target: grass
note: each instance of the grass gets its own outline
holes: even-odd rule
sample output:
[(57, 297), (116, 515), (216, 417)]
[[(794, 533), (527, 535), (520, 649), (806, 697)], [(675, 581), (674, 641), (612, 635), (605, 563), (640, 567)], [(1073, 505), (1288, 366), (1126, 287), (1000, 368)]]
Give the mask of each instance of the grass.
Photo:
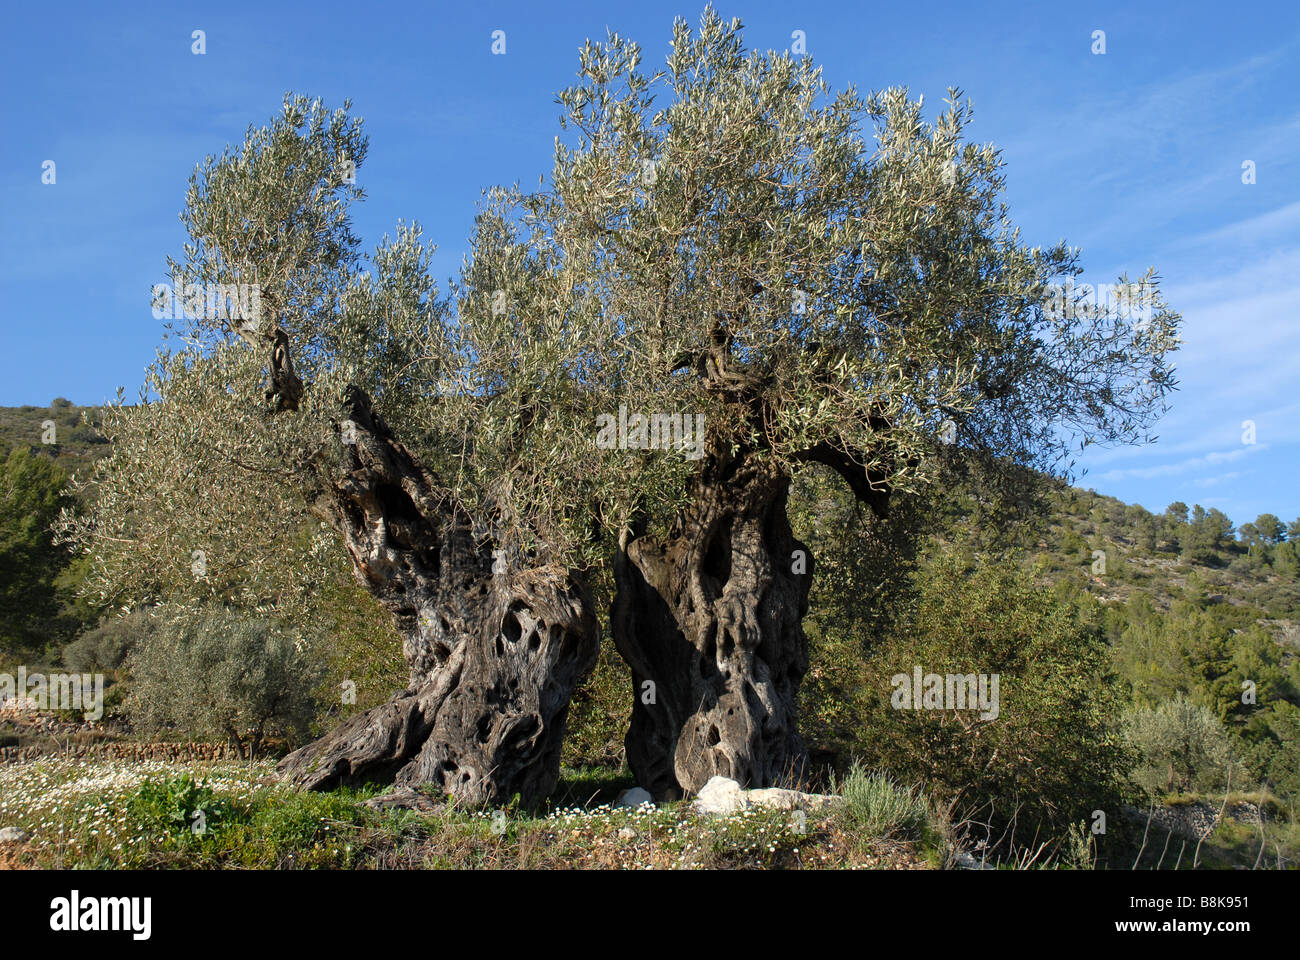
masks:
[(0, 768), (0, 823), (21, 827), (36, 839), (30, 851), (34, 865), (58, 868), (105, 868), (351, 866), (353, 852), (342, 839), (360, 818), (357, 795), (347, 792), (287, 796), (289, 791), (263, 783), (272, 766), (265, 763), (181, 767), (173, 764), (50, 759)]
[(910, 838), (920, 838), (929, 819), (928, 805), (918, 789), (901, 786), (884, 774), (869, 772), (855, 761), (843, 780), (833, 791), (845, 799), (838, 812), (844, 824), (853, 831), (884, 838), (901, 835)]
[[(51, 757), (0, 766), (0, 826), (17, 826), (32, 835), (27, 845), (0, 847), (0, 866), (51, 868), (204, 869), (934, 869), (952, 865), (951, 834), (918, 790), (856, 765), (834, 786), (845, 802), (821, 813), (750, 808), (725, 817), (698, 817), (684, 803), (616, 809), (611, 802), (632, 780), (626, 771), (604, 767), (566, 768), (550, 805), (534, 812), (515, 808), (465, 810), (446, 803), (427, 813), (372, 809), (363, 802), (383, 791), (378, 787), (301, 794), (271, 780), (272, 762), (119, 761)], [(1300, 830), (1288, 817), (1251, 825), (1227, 818), (1201, 843), (1200, 868), (1296, 865)], [(1096, 851), (1082, 833), (1055, 855), (1030, 864), (1035, 868), (1092, 866)], [(1166, 845), (1163, 832), (1150, 838), (1141, 866), (1172, 869), (1182, 841)], [(1190, 868), (1195, 840), (1184, 849), (1180, 869)], [(1122, 859), (1127, 868), (1136, 850)]]
[(603, 768), (566, 769), (551, 805), (543, 810), (462, 810), (448, 804), (429, 813), (371, 809), (364, 804), (379, 788), (301, 794), (270, 780), (270, 762), (187, 763), (45, 758), (37, 761), (0, 765), (0, 825), (21, 827), (33, 837), (25, 846), (5, 851), (6, 865), (48, 868), (253, 868), (292, 869), (445, 868), (468, 869), (648, 869), (923, 868), (927, 862), (906, 838), (869, 837), (828, 816), (752, 808), (728, 817), (697, 817), (685, 803), (615, 809), (611, 800), (632, 782), (626, 771)]

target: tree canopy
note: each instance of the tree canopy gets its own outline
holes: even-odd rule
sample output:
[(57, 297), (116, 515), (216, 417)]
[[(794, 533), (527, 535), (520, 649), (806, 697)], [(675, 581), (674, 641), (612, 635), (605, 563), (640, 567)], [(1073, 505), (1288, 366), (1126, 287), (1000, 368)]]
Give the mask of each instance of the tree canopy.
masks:
[[(401, 224), (365, 255), (350, 221), (370, 146), (352, 109), (288, 94), (279, 114), (194, 170), (181, 217), (190, 237), (154, 302), (176, 343), (158, 354), (136, 406), (120, 401), (103, 419), (115, 453), (96, 470), (92, 509), (63, 515), (60, 533), (83, 551), (102, 602), (213, 601), (296, 618), (309, 610), (347, 550), (357, 577), (396, 615), (412, 677), (411, 690), (323, 747), (329, 777), (409, 761), (403, 776), (476, 777), (486, 768), (508, 771), (491, 789), (544, 788), (529, 749), (555, 763), (569, 693), (595, 660), (598, 631), (587, 586), (592, 571), (612, 565), (617, 583), (612, 633), (635, 678), (665, 690), (660, 706), (634, 712), (631, 738), (648, 737), (632, 765), (661, 792), (695, 786), (719, 769), (768, 782), (801, 754), (793, 703), (808, 660), (802, 625), (811, 570), (784, 514), (790, 479), (808, 463), (830, 467), (880, 516), (898, 499), (925, 493), (948, 469), (975, 470), (999, 482), (1039, 471), (1069, 475), (1075, 453), (1091, 444), (1145, 442), (1173, 387), (1179, 317), (1164, 304), (1154, 271), (1120, 285), (1131, 311), (1098, 307), (1066, 284), (1082, 273), (1077, 249), (1026, 245), (1009, 215), (1001, 153), (967, 138), (973, 108), (955, 88), (934, 117), (904, 89), (832, 91), (810, 58), (745, 50), (740, 25), (708, 9), (696, 29), (678, 19), (664, 68), (645, 72), (638, 45), (615, 34), (580, 51), (578, 81), (557, 96), (562, 110), (552, 169), (535, 190), (487, 189), (458, 275), (443, 290), (430, 274), (430, 249), (418, 224)], [(401, 746), (397, 756), (363, 753), (418, 714), (424, 734), (450, 721), (441, 704), (454, 700), (495, 734)], [(463, 678), (473, 660), (479, 682), (530, 690), (530, 721), (494, 726), (500, 706)], [(548, 652), (524, 664), (506, 655), (526, 636)], [(1215, 543), (1227, 534), (1213, 512), (1193, 525)]]
[[(512, 546), (567, 559), (599, 560), (592, 529), (616, 531), (640, 512), (670, 513), (696, 464), (688, 457), (596, 446), (600, 415), (703, 414), (710, 450), (753, 450), (789, 467), (817, 459), (853, 476), (865, 495), (918, 489), (932, 480), (947, 443), (984, 461), (1066, 470), (1081, 444), (1142, 440), (1174, 382), (1168, 354), (1177, 344), (1177, 322), (1147, 275), (1148, 315), (1139, 321), (1098, 310), (1044, 311), (1048, 285), (1080, 273), (1077, 250), (1025, 246), (1001, 198), (1005, 177), (999, 151), (965, 139), (973, 111), (956, 90), (933, 121), (905, 90), (832, 92), (810, 58), (744, 50), (740, 26), (708, 10), (696, 31), (679, 19), (665, 68), (646, 73), (637, 44), (616, 35), (581, 50), (579, 81), (558, 96), (563, 109), (550, 182), (536, 192), (488, 190), (460, 277), (445, 296), (429, 273), (429, 251), (418, 225), (402, 225), (364, 258), (350, 222), (369, 147), (359, 117), (292, 95), (273, 121), (195, 169), (182, 219), (193, 238), (170, 267), (174, 289), (198, 293), (241, 283), (257, 285), (256, 316), (231, 318), (225, 304), (187, 296), (177, 347), (160, 355), (139, 406), (120, 408), (108, 432), (131, 453), (113, 460), (98, 523), (122, 556), (101, 566), (103, 587), (177, 570), (170, 587), (188, 578), (192, 552), (220, 540), (239, 544), (238, 556), (213, 549), (208, 565), (256, 580), (258, 545), (299, 544), (293, 566), (323, 548), (315, 539), (286, 535), (303, 524), (301, 492), (285, 486), (340, 438), (336, 404), (348, 385), (364, 388), (396, 431), (476, 514), (493, 519)], [(252, 591), (264, 602), (287, 594), (269, 583)]]

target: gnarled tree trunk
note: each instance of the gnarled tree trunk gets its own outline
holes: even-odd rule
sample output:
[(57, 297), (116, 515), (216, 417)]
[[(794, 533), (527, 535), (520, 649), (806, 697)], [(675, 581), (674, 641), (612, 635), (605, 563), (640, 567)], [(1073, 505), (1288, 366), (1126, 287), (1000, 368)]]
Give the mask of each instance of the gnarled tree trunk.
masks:
[(804, 770), (805, 752), (796, 728), (795, 698), (808, 664), (807, 642), (801, 624), (806, 611), (813, 563), (805, 545), (794, 539), (786, 514), (789, 475), (751, 455), (730, 461), (710, 456), (695, 484), (691, 505), (678, 517), (666, 542), (643, 536), (621, 544), (615, 567), (617, 589), (611, 621), (615, 643), (633, 671), (636, 698), (626, 743), (628, 759), (639, 783), (660, 799), (698, 790), (714, 775), (725, 775), (751, 787), (766, 787), (796, 778)]
[(345, 404), (350, 424), (341, 473), (330, 481), (321, 507), (344, 535), (358, 577), (396, 618), (410, 671), (409, 689), (386, 703), (353, 717), (325, 737), (288, 755), (277, 768), (282, 779), (313, 790), (371, 780), (393, 781), (400, 787), (428, 786), (468, 804), (505, 803), (518, 793), (526, 804), (544, 798), (555, 786), (566, 716), (572, 691), (595, 664), (600, 634), (589, 594), (576, 576), (552, 567), (524, 568), (494, 557), (492, 542), (475, 536), (473, 519), (457, 505), (373, 411), (364, 392), (353, 389)]

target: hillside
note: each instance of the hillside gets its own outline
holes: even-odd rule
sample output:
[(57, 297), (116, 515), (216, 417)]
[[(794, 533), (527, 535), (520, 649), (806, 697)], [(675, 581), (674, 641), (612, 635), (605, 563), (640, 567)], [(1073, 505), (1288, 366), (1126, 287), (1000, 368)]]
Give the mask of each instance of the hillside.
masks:
[(6, 456), (13, 447), (26, 446), (33, 452), (47, 455), (67, 474), (82, 474), (99, 457), (109, 451), (109, 441), (97, 431), (100, 408), (76, 406), (63, 398), (56, 398), (47, 406), (0, 407), (0, 457)]
[[(1048, 533), (1036, 543), (1034, 553), (1040, 572), (1049, 579), (1076, 581), (1104, 603), (1129, 602), (1138, 592), (1147, 595), (1158, 610), (1167, 611), (1178, 600), (1255, 610), (1262, 625), (1266, 623), (1279, 639), (1300, 650), (1300, 567), (1294, 540), (1250, 541), (1253, 522), (1242, 523), (1241, 528), (1223, 527), (1204, 545), (1194, 541), (1194, 523), (1146, 510), (1091, 490), (1071, 489), (1056, 499), (1046, 527)], [(1104, 569), (1098, 565), (1097, 550), (1105, 553)]]

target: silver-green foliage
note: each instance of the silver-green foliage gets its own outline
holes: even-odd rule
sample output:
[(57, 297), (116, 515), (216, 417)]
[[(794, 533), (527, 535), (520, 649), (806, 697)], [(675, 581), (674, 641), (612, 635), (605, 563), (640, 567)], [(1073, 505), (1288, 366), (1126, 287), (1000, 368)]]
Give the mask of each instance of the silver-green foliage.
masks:
[[(603, 564), (609, 540), (638, 516), (671, 516), (698, 464), (677, 452), (598, 448), (596, 417), (619, 412), (705, 414), (711, 450), (747, 449), (794, 471), (818, 444), (846, 451), (896, 493), (923, 489), (937, 477), (946, 422), (955, 424), (957, 446), (989, 460), (1061, 468), (1076, 443), (1141, 440), (1170, 388), (1178, 320), (1152, 287), (1153, 317), (1142, 323), (1085, 311), (1054, 318), (1041, 308), (1047, 283), (1079, 272), (1074, 250), (1024, 246), (1000, 199), (1005, 179), (998, 150), (965, 140), (971, 109), (955, 94), (934, 120), (904, 90), (832, 92), (810, 59), (744, 51), (739, 26), (706, 10), (697, 32), (678, 20), (665, 69), (644, 73), (638, 45), (616, 35), (581, 50), (579, 81), (559, 95), (563, 112), (551, 178), (536, 191), (488, 190), (459, 277), (444, 294), (429, 274), (429, 250), (417, 225), (405, 225), (363, 257), (347, 210), (362, 197), (367, 146), (358, 117), (291, 95), (273, 120), (195, 170), (182, 219), (190, 234), (182, 261), (170, 261), (173, 283), (258, 283), (262, 308), (255, 322), (200, 316), (175, 325), (176, 345), (153, 364), (139, 404), (111, 409), (103, 427), (116, 446), (92, 480), (94, 508), (63, 519), (62, 535), (91, 557), (90, 589), (102, 602), (170, 596), (227, 602), (291, 616), (313, 604), (339, 543), (312, 512), (320, 470), (335, 463), (343, 432), (337, 406), (348, 384), (365, 388), (384, 417), (505, 550), (563, 564)], [(265, 395), (272, 345), (280, 336), (305, 389), (296, 408), (273, 410)]]
[(842, 781), (835, 785), (835, 790), (844, 800), (838, 814), (845, 827), (868, 836), (884, 838), (893, 835), (916, 836), (926, 823), (928, 814), (927, 803), (922, 793), (916, 787), (904, 787), (883, 773), (871, 772), (855, 761)]
[(1125, 714), (1123, 726), (1125, 738), (1139, 756), (1131, 778), (1147, 792), (1156, 796), (1179, 790), (1207, 791), (1228, 788), (1231, 775), (1238, 786), (1244, 786), (1240, 766), (1233, 761), (1228, 733), (1209, 709), (1179, 694), (1153, 708), (1137, 707)]
[[(1022, 464), (1064, 470), (1077, 444), (1141, 440), (1175, 382), (1167, 355), (1176, 347), (1178, 318), (1148, 286), (1150, 317), (1134, 322), (1112, 311), (1042, 309), (1048, 283), (1079, 273), (1076, 250), (1025, 246), (1001, 199), (1005, 179), (998, 150), (964, 139), (973, 113), (955, 90), (935, 120), (901, 88), (863, 97), (852, 88), (834, 94), (809, 58), (744, 51), (738, 21), (726, 22), (708, 9), (697, 33), (679, 19), (664, 70), (643, 72), (639, 46), (616, 35), (582, 50), (579, 82), (560, 94), (568, 142), (558, 139), (551, 189), (526, 201), (575, 305), (584, 297), (596, 300), (592, 384), (631, 409), (704, 411), (717, 443), (762, 451), (794, 469), (802, 453), (824, 442), (849, 450), (895, 491), (918, 490), (935, 478), (937, 437), (951, 419), (960, 448)], [(698, 361), (722, 340), (729, 347), (730, 370), (702, 372)], [(652, 461), (634, 456), (627, 464), (634, 474)], [(732, 387), (743, 401), (726, 403)]]
[(318, 668), (302, 647), (302, 641), (267, 621), (226, 609), (173, 610), (162, 627), (140, 635), (127, 662), (134, 681), (126, 709), (133, 721), (148, 731), (195, 739), (217, 738), (247, 746), (255, 754), (268, 737), (293, 739), (305, 733), (313, 714), (311, 691), (318, 677)]

